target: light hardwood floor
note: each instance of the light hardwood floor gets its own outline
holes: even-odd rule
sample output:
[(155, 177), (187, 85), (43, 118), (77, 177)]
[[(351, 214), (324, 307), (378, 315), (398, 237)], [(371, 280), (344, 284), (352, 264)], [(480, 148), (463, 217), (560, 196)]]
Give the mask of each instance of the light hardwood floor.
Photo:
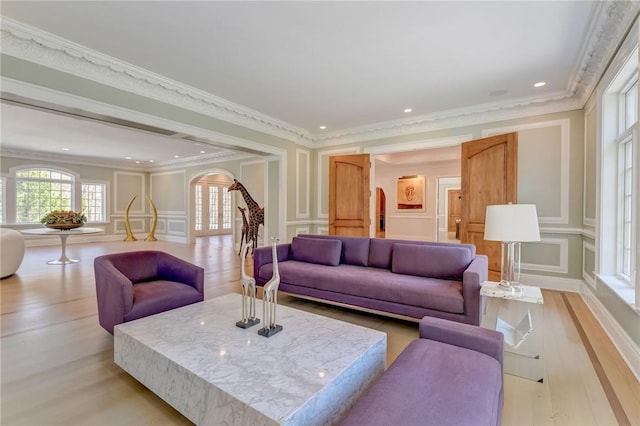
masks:
[[(46, 265), (45, 261), (59, 257), (60, 246), (28, 248), (24, 261), (17, 274), (1, 281), (1, 347), (0, 424), (5, 425), (169, 425), (190, 424), (186, 419), (113, 363), (113, 338), (98, 325), (92, 260), (101, 254), (146, 249), (164, 250), (205, 268), (205, 293), (208, 298), (239, 291), (239, 259), (229, 237), (200, 238), (195, 245), (155, 242), (71, 244), (67, 247), (68, 256), (80, 259), (80, 263), (63, 266)], [(504, 425), (640, 425), (640, 387), (587, 307), (576, 294), (545, 291), (544, 355), (546, 376), (543, 384), (505, 374)], [(417, 325), (306, 301), (282, 295), (279, 302), (290, 306), (388, 332), (388, 363), (392, 362), (410, 341), (418, 337)]]

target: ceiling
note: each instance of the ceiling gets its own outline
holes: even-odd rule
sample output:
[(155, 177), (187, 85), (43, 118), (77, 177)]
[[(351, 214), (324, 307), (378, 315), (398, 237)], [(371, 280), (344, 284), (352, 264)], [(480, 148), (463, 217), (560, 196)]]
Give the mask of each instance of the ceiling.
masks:
[[(312, 139), (327, 134), (402, 120), (411, 120), (448, 111), (463, 111), (474, 105), (493, 110), (501, 105), (517, 105), (571, 96), (584, 68), (585, 46), (593, 35), (594, 20), (602, 11), (600, 2), (582, 1), (361, 2), (319, 1), (264, 2), (224, 1), (27, 2), (2, 0), (0, 12), (3, 16), (62, 38), (121, 61), (287, 124)], [(2, 104), (2, 143), (4, 147), (47, 150), (82, 149), (87, 140), (103, 141), (102, 148), (115, 158), (133, 157), (134, 161), (170, 161), (175, 156), (201, 155), (199, 147), (173, 136), (127, 134), (125, 130), (90, 121), (74, 124), (60, 115), (47, 117), (45, 113)], [(61, 130), (54, 136), (20, 123), (12, 123), (16, 119)], [(533, 87), (539, 80), (547, 83), (540, 88)]]

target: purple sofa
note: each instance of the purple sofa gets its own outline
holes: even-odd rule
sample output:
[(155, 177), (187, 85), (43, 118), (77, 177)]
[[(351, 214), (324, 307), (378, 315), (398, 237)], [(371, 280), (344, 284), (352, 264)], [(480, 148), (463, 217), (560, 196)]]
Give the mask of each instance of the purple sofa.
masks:
[(405, 426), (450, 425), (497, 426), (501, 423), (503, 404), (503, 335), (496, 331), (434, 318), (425, 317), (420, 324), (420, 338), (412, 342), (383, 374), (355, 404), (343, 421), (342, 426), (378, 426), (401, 425)]
[(115, 324), (119, 324), (204, 300), (204, 269), (164, 252), (147, 250), (106, 255), (95, 258), (94, 268), (99, 319), (100, 325), (112, 335)]
[[(297, 296), (396, 317), (418, 321), (426, 315), (475, 325), (479, 325), (481, 308), (480, 284), (487, 280), (488, 272), (487, 256), (475, 254), (475, 245), (429, 242), (421, 242), (370, 238), (316, 235), (301, 235), (293, 238), (291, 243), (278, 245), (277, 252), (281, 280), (279, 290)], [(263, 285), (272, 277), (273, 269), (271, 247), (261, 247), (254, 252), (254, 277), (258, 285)]]

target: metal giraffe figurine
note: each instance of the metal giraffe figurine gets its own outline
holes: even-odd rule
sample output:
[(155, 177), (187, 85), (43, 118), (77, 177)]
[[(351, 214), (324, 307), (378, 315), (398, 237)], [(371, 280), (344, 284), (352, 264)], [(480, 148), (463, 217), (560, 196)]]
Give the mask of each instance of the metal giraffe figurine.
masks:
[(253, 326), (259, 323), (260, 319), (255, 317), (256, 299), (256, 282), (254, 278), (246, 274), (245, 267), (245, 257), (250, 247), (249, 243), (244, 245), (241, 241), (242, 248), (241, 246), (242, 257), (241, 255), (242, 266), (240, 270), (242, 289), (242, 320), (236, 322), (236, 326), (245, 329)]
[(258, 330), (258, 334), (266, 337), (270, 337), (284, 329), (281, 325), (276, 324), (277, 293), (280, 282), (277, 253), (277, 244), (280, 240), (277, 238), (272, 238), (273, 242), (272, 248), (273, 270), (273, 276), (263, 287), (263, 307), (264, 327)]

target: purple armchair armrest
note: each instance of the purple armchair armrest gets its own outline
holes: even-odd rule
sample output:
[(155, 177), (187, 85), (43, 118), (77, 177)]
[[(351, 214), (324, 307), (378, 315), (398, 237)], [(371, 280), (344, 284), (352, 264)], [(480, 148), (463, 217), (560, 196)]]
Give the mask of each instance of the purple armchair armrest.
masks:
[(503, 351), (504, 339), (502, 333), (497, 331), (432, 317), (424, 317), (420, 323), (419, 334), (420, 338), (436, 341), (472, 350), (483, 353), (497, 360), (502, 366), (503, 362)]

